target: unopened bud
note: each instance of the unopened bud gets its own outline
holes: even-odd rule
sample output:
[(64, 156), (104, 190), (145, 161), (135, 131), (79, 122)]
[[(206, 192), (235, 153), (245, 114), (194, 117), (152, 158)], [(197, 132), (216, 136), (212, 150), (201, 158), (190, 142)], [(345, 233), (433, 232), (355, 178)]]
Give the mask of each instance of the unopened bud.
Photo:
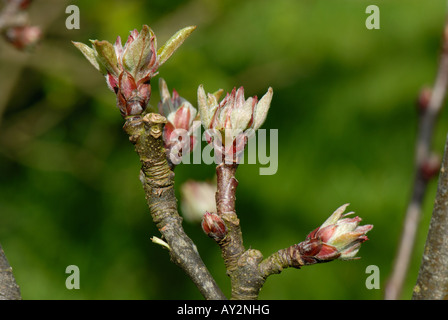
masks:
[(423, 179), (427, 181), (433, 178), (437, 175), (440, 170), (441, 162), (440, 156), (439, 156), (435, 154), (431, 154), (429, 158), (422, 164), (421, 168), (420, 168)]
[(418, 111), (422, 112), (426, 110), (429, 106), (430, 101), (432, 93), (432, 89), (428, 87), (423, 87), (425, 88), (421, 89), (418, 99), (417, 104)]
[(198, 222), (202, 221), (205, 212), (216, 212), (215, 194), (217, 190), (216, 182), (189, 180), (182, 184), (180, 189), (181, 195), (181, 209), (183, 217), (190, 222)]
[(203, 230), (208, 236), (212, 238), (216, 241), (218, 242), (224, 239), (227, 233), (227, 229), (225, 225), (223, 220), (215, 213), (212, 213), (206, 212), (203, 217), (203, 219), (201, 225)]
[(170, 95), (167, 84), (163, 78), (160, 78), (159, 83), (160, 92), (161, 96), (161, 100), (158, 105), (159, 113), (167, 118), (168, 123), (165, 125), (163, 136), (168, 157), (173, 164), (177, 164), (181, 162), (182, 155), (192, 151), (197, 140), (194, 136), (195, 127), (194, 123), (197, 113), (197, 111), (187, 100), (183, 98), (174, 89), (172, 96)]
[(119, 36), (113, 44), (106, 41), (91, 40), (92, 48), (80, 42), (72, 42), (95, 68), (105, 75), (108, 87), (117, 95), (117, 105), (123, 117), (142, 115), (146, 109), (151, 95), (150, 79), (158, 74), (157, 69), (172, 55), (195, 28), (194, 26), (184, 28), (179, 31), (165, 43), (162, 47), (157, 50), (157, 40), (155, 34), (149, 26), (144, 25), (140, 33), (135, 29), (131, 31), (124, 46)]
[(357, 258), (355, 256), (359, 250), (362, 243), (368, 240), (366, 233), (372, 229), (374, 225), (367, 225), (359, 226), (359, 222), (363, 219), (359, 217), (349, 218), (344, 218), (348, 215), (352, 214), (352, 212), (343, 215), (348, 203), (337, 209), (321, 226), (313, 231), (307, 236), (306, 240), (296, 245), (296, 247), (300, 254), (300, 256), (305, 265), (330, 261), (337, 259), (348, 260)]
[(5, 38), (9, 42), (19, 50), (28, 49), (34, 47), (40, 39), (42, 34), (40, 28), (36, 26), (17, 26), (15, 27), (11, 27), (7, 29), (4, 33)]

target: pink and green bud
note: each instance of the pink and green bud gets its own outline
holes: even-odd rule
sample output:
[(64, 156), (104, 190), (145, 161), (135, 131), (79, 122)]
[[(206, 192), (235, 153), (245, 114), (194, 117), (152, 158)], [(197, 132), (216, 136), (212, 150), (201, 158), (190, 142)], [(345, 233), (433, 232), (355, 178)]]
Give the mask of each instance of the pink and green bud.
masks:
[(218, 103), (218, 100), (222, 93), (222, 89), (213, 94), (209, 93), (206, 95), (203, 87), (201, 84), (198, 89), (198, 100), (201, 117), (201, 121), (205, 129), (215, 129), (221, 131), (225, 131), (226, 129), (244, 131), (248, 129), (257, 130), (264, 123), (271, 103), (273, 91), (270, 87), (266, 93), (259, 102), (256, 96), (245, 99), (244, 94), (244, 87), (238, 89), (234, 88), (231, 93), (227, 93), (226, 97)]
[(216, 241), (218, 242), (224, 239), (227, 233), (227, 229), (225, 225), (223, 220), (216, 213), (212, 213), (206, 212), (203, 217), (203, 219), (201, 225), (203, 230), (208, 236), (212, 238)]
[(194, 121), (198, 112), (187, 100), (183, 98), (173, 88), (173, 93), (171, 97), (166, 82), (161, 77), (159, 80), (159, 89), (161, 97), (161, 100), (158, 105), (159, 113), (167, 118), (167, 122), (164, 128), (163, 136), (168, 156), (172, 163), (177, 164), (181, 159), (182, 155), (193, 150), (195, 144), (197, 139), (194, 136)]
[(270, 87), (267, 92), (259, 101), (256, 96), (245, 99), (244, 94), (244, 88), (240, 87), (237, 91), (236, 87), (229, 93), (218, 103), (222, 90), (212, 94), (210, 93), (206, 94), (202, 84), (198, 89), (198, 98), (199, 110), (202, 124), (206, 130), (212, 130), (218, 134), (208, 134), (207, 142), (215, 144), (215, 150), (220, 149), (225, 160), (235, 161), (236, 155), (244, 150), (247, 140), (247, 136), (261, 127), (265, 120), (271, 103), (273, 91)]
[(359, 250), (362, 243), (368, 240), (366, 233), (372, 229), (374, 225), (368, 225), (358, 226), (362, 219), (357, 216), (353, 218), (347, 218), (345, 217), (354, 213), (352, 212), (342, 215), (348, 205), (347, 203), (336, 210), (321, 226), (310, 233), (305, 240), (297, 245), (297, 249), (299, 250), (302, 260), (307, 264), (330, 261), (336, 259), (347, 260), (356, 259), (356, 255)]
[(123, 117), (138, 115), (142, 114), (148, 105), (151, 94), (150, 80), (158, 73), (157, 71), (177, 49), (196, 27), (193, 26), (182, 29), (170, 38), (161, 48), (157, 50), (157, 40), (153, 31), (145, 24), (141, 31), (132, 30), (124, 46), (123, 45), (119, 36), (113, 45), (106, 41), (91, 40), (92, 48), (80, 42), (72, 42), (83, 54), (91, 64), (105, 76), (109, 89), (116, 93), (117, 97), (117, 105)]

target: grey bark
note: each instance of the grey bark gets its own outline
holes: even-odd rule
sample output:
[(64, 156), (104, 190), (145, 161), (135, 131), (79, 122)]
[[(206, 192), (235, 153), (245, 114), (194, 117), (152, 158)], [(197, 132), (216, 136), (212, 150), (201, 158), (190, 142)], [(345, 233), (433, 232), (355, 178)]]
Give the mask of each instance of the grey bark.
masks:
[(448, 299), (448, 136), (447, 138), (442, 165), (439, 178), (437, 192), (428, 234), (417, 281), (412, 298), (415, 300), (433, 300)]
[(13, 274), (12, 269), (0, 244), (0, 300), (21, 300), (21, 295), (19, 287), (17, 284)]

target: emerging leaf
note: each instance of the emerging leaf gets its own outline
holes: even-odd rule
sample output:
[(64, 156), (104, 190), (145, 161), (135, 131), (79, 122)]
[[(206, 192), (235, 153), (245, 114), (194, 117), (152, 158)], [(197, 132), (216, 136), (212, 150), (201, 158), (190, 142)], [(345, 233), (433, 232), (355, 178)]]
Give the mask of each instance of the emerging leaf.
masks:
[(258, 103), (256, 107), (256, 111), (254, 113), (254, 124), (253, 126), (255, 130), (256, 130), (261, 127), (265, 120), (269, 109), (273, 94), (273, 90), (270, 86), (268, 90), (268, 91), (261, 99)]
[(123, 66), (130, 73), (136, 78), (138, 72), (140, 71), (148, 65), (153, 53), (151, 51), (151, 33), (149, 27), (146, 25), (144, 25), (141, 32), (138, 34), (137, 38), (128, 45), (124, 51), (122, 60)]
[(98, 61), (107, 71), (115, 76), (119, 76), (120, 72), (117, 66), (118, 62), (115, 52), (115, 50), (112, 44), (106, 41), (101, 41), (95, 40), (91, 41), (93, 46), (96, 51), (96, 58)]
[(159, 60), (159, 66), (165, 63), (168, 59), (179, 47), (192, 32), (196, 29), (196, 26), (190, 26), (180, 30), (173, 35), (158, 51), (157, 53)]
[(72, 42), (81, 52), (94, 67), (99, 71), (101, 71), (100, 68), (99, 64), (96, 58), (95, 51), (90, 47), (85, 44), (80, 42), (76, 42), (72, 41)]

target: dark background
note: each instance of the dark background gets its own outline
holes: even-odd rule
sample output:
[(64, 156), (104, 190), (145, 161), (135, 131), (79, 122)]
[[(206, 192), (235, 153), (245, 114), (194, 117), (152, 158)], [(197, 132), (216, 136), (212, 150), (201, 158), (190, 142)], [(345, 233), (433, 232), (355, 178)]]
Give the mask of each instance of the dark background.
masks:
[[(417, 123), (416, 100), (422, 87), (434, 83), (446, 10), (446, 1), (277, 0), (273, 1), (200, 0), (182, 1), (79, 1), (35, 0), (30, 11), (32, 22), (45, 28), (44, 39), (34, 52), (22, 53), (0, 40), (0, 241), (13, 268), (24, 299), (203, 299), (197, 289), (181, 270), (169, 261), (167, 252), (150, 241), (151, 236), (160, 236), (149, 215), (138, 175), (140, 163), (122, 128), (123, 122), (115, 105), (115, 96), (107, 89), (104, 79), (72, 45), (71, 40), (87, 43), (90, 38), (114, 42), (118, 34), (125, 42), (130, 30), (147, 24), (154, 30), (160, 47), (177, 29), (195, 24), (198, 28), (160, 70), (153, 82), (152, 106), (159, 101), (157, 82), (160, 76), (192, 104), (197, 106), (196, 90), (200, 83), (210, 92), (222, 88), (228, 92), (235, 86), (245, 86), (246, 96), (263, 95), (271, 85), (275, 93), (264, 129), (278, 129), (279, 139), (278, 172), (271, 176), (258, 175), (259, 164), (241, 165), (238, 171), (237, 207), (246, 246), (261, 250), (265, 256), (303, 240), (307, 233), (318, 226), (339, 206), (346, 203), (367, 223), (376, 225), (359, 252), (360, 260), (335, 262), (285, 271), (268, 279), (260, 294), (260, 299), (382, 299), (385, 283), (390, 273), (413, 180), (414, 144)], [(184, 228), (197, 245), (202, 257), (224, 291), (229, 294), (229, 284), (218, 247), (204, 235), (198, 224), (185, 221)], [(429, 186), (416, 247), (402, 298), (409, 299), (416, 280), (436, 188), (435, 180)], [(176, 170), (176, 190), (190, 178), (201, 180), (214, 178), (214, 166), (201, 165), (181, 165)], [(367, 30), (365, 8), (372, 4), (380, 6), (381, 30)], [(80, 30), (67, 30), (65, 9), (71, 3), (80, 7)], [(434, 150), (441, 154), (448, 127), (446, 123), (447, 114), (444, 110), (436, 129)], [(365, 285), (368, 265), (376, 265), (380, 268), (381, 290), (368, 290)], [(80, 290), (67, 290), (65, 268), (73, 264), (80, 268)]]

